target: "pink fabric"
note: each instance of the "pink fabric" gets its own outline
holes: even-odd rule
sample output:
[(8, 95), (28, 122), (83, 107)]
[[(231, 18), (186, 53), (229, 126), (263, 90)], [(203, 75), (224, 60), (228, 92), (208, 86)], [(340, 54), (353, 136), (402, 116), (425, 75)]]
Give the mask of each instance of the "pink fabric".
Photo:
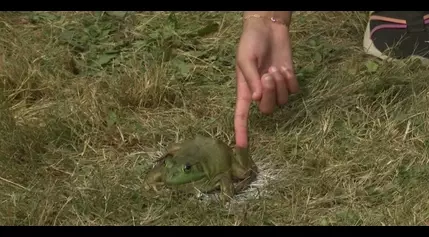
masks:
[[(407, 25), (405, 24), (384, 24), (376, 27), (370, 32), (370, 36), (372, 39), (372, 35), (378, 30), (383, 29), (406, 29), (407, 27)], [(429, 19), (426, 19), (424, 22), (424, 24), (429, 24)]]
[(406, 29), (407, 27), (406, 25), (400, 24), (382, 24), (384, 25), (380, 25), (376, 27), (371, 31), (370, 36), (372, 39), (372, 35), (378, 30), (383, 29)]

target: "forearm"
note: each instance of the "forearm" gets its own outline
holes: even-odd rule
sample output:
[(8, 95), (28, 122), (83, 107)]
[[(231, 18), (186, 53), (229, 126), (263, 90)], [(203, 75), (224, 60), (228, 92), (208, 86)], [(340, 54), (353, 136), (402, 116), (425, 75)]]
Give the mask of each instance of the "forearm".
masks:
[(259, 15), (268, 18), (273, 18), (282, 22), (287, 26), (289, 26), (291, 21), (292, 11), (244, 11), (243, 17), (245, 17), (255, 15)]

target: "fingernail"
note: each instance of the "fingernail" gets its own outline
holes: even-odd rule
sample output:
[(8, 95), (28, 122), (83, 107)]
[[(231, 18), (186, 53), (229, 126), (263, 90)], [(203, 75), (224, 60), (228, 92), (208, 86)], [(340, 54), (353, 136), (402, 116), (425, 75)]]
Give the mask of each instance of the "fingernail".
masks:
[(270, 67), (269, 71), (272, 72), (276, 72), (277, 70), (277, 68), (273, 66), (271, 67)]
[(261, 98), (260, 97), (257, 92), (254, 92), (252, 95), (252, 100), (257, 101)]
[(267, 81), (267, 82), (272, 80), (271, 76), (267, 76), (263, 78), (265, 79), (263, 80)]

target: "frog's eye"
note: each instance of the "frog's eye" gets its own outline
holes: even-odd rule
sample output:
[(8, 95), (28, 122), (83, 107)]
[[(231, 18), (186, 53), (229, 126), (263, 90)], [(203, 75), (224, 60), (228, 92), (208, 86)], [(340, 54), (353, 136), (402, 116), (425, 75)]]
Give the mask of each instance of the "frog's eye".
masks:
[(188, 163), (186, 163), (183, 167), (183, 171), (185, 172), (189, 172), (191, 169), (191, 165)]

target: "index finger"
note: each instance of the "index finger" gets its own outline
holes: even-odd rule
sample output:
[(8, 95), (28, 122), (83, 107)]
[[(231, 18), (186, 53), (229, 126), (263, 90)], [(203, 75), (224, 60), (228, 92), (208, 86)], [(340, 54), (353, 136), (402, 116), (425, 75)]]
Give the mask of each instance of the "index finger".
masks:
[(241, 76), (243, 80), (242, 81), (246, 82), (249, 92), (253, 94), (251, 94), (251, 98), (256, 101), (259, 101), (262, 97), (262, 86), (260, 80), (260, 76), (257, 67), (257, 59), (255, 58), (244, 58), (238, 61), (238, 66)]
[(235, 113), (234, 119), (234, 123), (236, 146), (242, 148), (248, 148), (248, 119), (249, 111), (252, 100), (251, 93), (243, 75), (240, 69), (237, 67), (237, 95)]

